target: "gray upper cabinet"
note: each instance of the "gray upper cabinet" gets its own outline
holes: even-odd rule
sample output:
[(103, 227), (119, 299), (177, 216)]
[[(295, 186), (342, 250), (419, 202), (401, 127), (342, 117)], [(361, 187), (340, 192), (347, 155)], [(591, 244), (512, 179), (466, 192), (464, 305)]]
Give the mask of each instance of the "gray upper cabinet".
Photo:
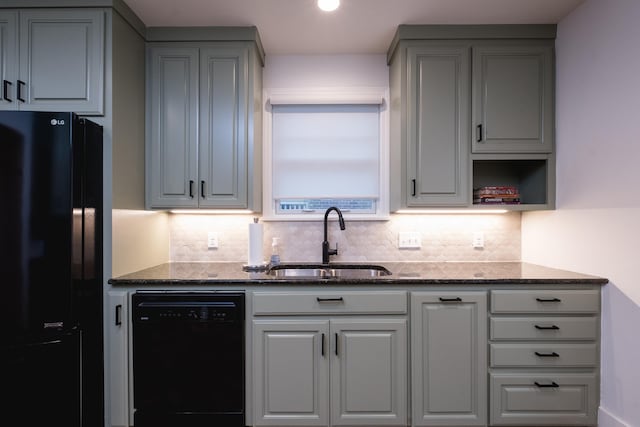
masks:
[(247, 85), (246, 72), (248, 52), (243, 48), (223, 47), (201, 49), (200, 66), (200, 125), (199, 162), (201, 194), (200, 207), (246, 207), (247, 193), (247, 139), (246, 135), (247, 105)]
[(199, 52), (197, 48), (171, 47), (150, 47), (148, 54), (148, 67), (149, 77), (147, 81), (149, 102), (147, 106), (148, 138), (146, 154), (148, 167), (147, 195), (151, 207), (175, 207), (194, 208), (198, 206), (198, 191), (196, 187), (198, 179), (197, 157), (198, 153), (198, 75)]
[(261, 78), (262, 57), (254, 43), (245, 42), (149, 43), (147, 58), (148, 65), (146, 179), (147, 207), (153, 209), (188, 208), (225, 208), (261, 210), (261, 109), (254, 106), (261, 106), (262, 87)]
[(553, 143), (554, 102), (553, 97), (553, 46), (496, 46), (474, 46), (473, 55), (473, 122), (476, 132), (472, 145), (474, 153), (552, 153)]
[(469, 165), (469, 110), (470, 46), (446, 46), (430, 45), (409, 47), (407, 53), (408, 70), (407, 111), (407, 174), (411, 184), (407, 194), (407, 206), (440, 205), (467, 205), (469, 197), (468, 179)]
[[(387, 57), (390, 70), (390, 210), (449, 207), (479, 207), (471, 196), (471, 188), (512, 186), (518, 188), (519, 204), (502, 204), (498, 207), (514, 210), (547, 209), (554, 207), (555, 184), (554, 129), (554, 25), (400, 25), (389, 49)], [(496, 207), (485, 202), (482, 207)]]
[(0, 56), (3, 85), (1, 109), (45, 111), (49, 110), (70, 111), (85, 115), (103, 115), (104, 109), (105, 12), (100, 9), (32, 9), (28, 10), (8, 10), (0, 12)]

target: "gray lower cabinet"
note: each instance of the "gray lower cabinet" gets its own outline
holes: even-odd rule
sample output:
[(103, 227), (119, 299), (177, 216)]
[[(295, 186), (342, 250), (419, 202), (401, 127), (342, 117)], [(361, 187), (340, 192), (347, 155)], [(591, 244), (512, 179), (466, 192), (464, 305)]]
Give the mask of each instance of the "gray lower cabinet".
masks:
[(101, 9), (0, 9), (0, 72), (3, 84), (0, 109), (9, 110), (53, 111), (71, 111), (84, 115), (104, 115), (105, 23), (105, 12)]
[(518, 426), (569, 425), (596, 426), (599, 395), (599, 381), (600, 291), (595, 289), (554, 290), (491, 290), (490, 337), (489, 345), (490, 361), (489, 375), (490, 425)]
[(327, 340), (329, 336), (329, 320), (324, 320), (277, 319), (279, 320), (253, 320), (253, 361), (254, 415), (255, 425), (303, 425), (326, 426), (329, 421), (329, 348)]
[(260, 196), (261, 154), (260, 148), (261, 114), (254, 104), (261, 98), (261, 63), (254, 46), (247, 42), (173, 43), (150, 43), (147, 55), (148, 73), (147, 92), (147, 207), (154, 209), (183, 208), (225, 208), (261, 210)]
[(463, 291), (457, 292), (411, 292), (411, 378), (412, 426), (471, 426), (487, 424), (487, 380), (486, 347), (487, 315), (486, 292)]
[(107, 303), (108, 307), (105, 320), (108, 337), (108, 355), (109, 385), (108, 389), (110, 393), (108, 397), (110, 425), (114, 427), (127, 427), (133, 424), (130, 418), (130, 404), (129, 359), (130, 355), (129, 348), (130, 331), (129, 326), (129, 291), (108, 291), (107, 296)]
[(386, 302), (381, 308), (382, 312), (406, 311), (406, 292), (291, 292), (256, 292), (254, 296), (253, 339), (253, 425), (298, 426), (342, 426), (407, 425), (407, 374), (407, 319), (403, 316), (376, 315), (375, 310), (369, 309), (369, 315), (353, 315), (364, 308), (363, 302), (373, 301)]

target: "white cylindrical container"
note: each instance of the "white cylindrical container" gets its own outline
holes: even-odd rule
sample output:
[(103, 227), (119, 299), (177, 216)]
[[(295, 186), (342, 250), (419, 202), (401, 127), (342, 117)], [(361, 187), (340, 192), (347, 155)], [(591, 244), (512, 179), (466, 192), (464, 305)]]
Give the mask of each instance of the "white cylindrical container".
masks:
[(249, 223), (248, 255), (248, 266), (259, 266), (264, 264), (263, 249), (263, 224), (258, 222), (258, 218), (254, 218), (254, 223)]

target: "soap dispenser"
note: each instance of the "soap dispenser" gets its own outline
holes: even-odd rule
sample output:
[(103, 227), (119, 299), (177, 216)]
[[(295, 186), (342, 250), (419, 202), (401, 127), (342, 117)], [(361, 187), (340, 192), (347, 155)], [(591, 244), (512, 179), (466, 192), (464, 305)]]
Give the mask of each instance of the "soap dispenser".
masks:
[(273, 236), (272, 241), (272, 247), (270, 261), (270, 265), (274, 266), (280, 264), (279, 245), (279, 238)]

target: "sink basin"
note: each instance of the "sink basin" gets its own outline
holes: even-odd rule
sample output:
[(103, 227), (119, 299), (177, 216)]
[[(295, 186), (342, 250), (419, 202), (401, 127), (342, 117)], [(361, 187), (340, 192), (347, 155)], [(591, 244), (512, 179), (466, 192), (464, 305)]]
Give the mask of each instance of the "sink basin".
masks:
[(384, 267), (379, 265), (363, 264), (281, 264), (272, 267), (268, 270), (267, 274), (275, 278), (310, 279), (324, 278), (363, 279), (381, 277), (393, 274)]

